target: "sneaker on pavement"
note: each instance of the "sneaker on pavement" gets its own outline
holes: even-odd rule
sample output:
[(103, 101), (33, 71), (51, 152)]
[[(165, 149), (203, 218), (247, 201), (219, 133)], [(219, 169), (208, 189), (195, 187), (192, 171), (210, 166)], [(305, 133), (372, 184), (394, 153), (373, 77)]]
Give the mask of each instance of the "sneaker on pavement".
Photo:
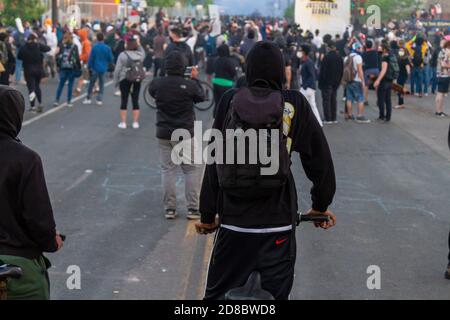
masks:
[(86, 99), (81, 103), (86, 104), (92, 104), (92, 101), (90, 99)]
[(43, 107), (42, 106), (38, 106), (36, 109), (37, 114), (38, 113), (42, 113), (43, 111)]
[(134, 129), (139, 129), (140, 126), (138, 122), (133, 122), (132, 127)]
[(357, 117), (356, 118), (356, 122), (361, 123), (370, 123), (371, 121), (364, 116), (359, 116)]
[(103, 102), (98, 100), (97, 99), (96, 103), (98, 106), (102, 106), (103, 104)]
[(165, 218), (170, 220), (175, 219), (177, 215), (175, 210), (171, 209), (167, 209), (165, 213)]
[(55, 101), (53, 104), (53, 107), (58, 107), (59, 106), (59, 102)]
[(325, 125), (329, 125), (333, 123), (332, 121), (323, 121), (324, 126)]
[(67, 106), (68, 108), (72, 108), (73, 107), (73, 103), (69, 102), (68, 101)]
[(30, 107), (29, 109), (29, 113), (30, 112), (36, 113), (37, 111), (37, 107)]
[(120, 90), (118, 90), (113, 94), (116, 96), (121, 96), (121, 94)]
[(188, 209), (187, 219), (190, 220), (199, 220), (200, 218), (200, 212), (198, 210), (194, 209)]
[(124, 122), (120, 122), (118, 126), (118, 128), (122, 129), (126, 129), (127, 127), (126, 123)]

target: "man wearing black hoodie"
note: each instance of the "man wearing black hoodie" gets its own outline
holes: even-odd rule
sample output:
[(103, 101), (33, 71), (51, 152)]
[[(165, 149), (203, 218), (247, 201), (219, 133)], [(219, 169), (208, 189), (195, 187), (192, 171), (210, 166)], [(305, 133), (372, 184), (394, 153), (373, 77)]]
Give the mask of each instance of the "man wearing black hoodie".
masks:
[(41, 159), (38, 154), (22, 144), (17, 138), (21, 128), (25, 106), (24, 98), (19, 92), (9, 87), (0, 85), (0, 263), (19, 265), (25, 273), (21, 279), (8, 281), (8, 299), (49, 299), (49, 283), (47, 271), (49, 264), (48, 260), (43, 256), (43, 252), (54, 252), (62, 248), (62, 240), (56, 228), (51, 205), (45, 181)]
[[(205, 295), (204, 299), (221, 299), (231, 289), (243, 286), (252, 272), (257, 270), (261, 275), (262, 287), (277, 299), (288, 299), (293, 283), (296, 247), (295, 238), (295, 223), (297, 211), (297, 194), (293, 174), (289, 171), (287, 182), (270, 196), (260, 197), (255, 199), (237, 198), (219, 187), (218, 175), (215, 163), (206, 165), (200, 196), (201, 222), (196, 226), (199, 233), (210, 233), (218, 229), (209, 268)], [(313, 183), (311, 191), (312, 209), (307, 213), (314, 215), (322, 213), (330, 217), (330, 221), (316, 225), (326, 229), (334, 226), (336, 220), (334, 215), (327, 210), (335, 194), (335, 173), (330, 151), (323, 131), (306, 99), (297, 91), (283, 90), (284, 102), (283, 131), (287, 130), (287, 145), (289, 150), (298, 152), (307, 176)], [(264, 41), (256, 44), (247, 55), (246, 75), (248, 86), (272, 90), (282, 90), (284, 78), (284, 62), (282, 54), (276, 44)], [(232, 89), (223, 95), (213, 127), (222, 131), (229, 107), (236, 91)], [(216, 214), (220, 216), (216, 223)]]
[(337, 91), (340, 85), (342, 79), (344, 66), (342, 58), (339, 55), (334, 42), (330, 41), (328, 44), (328, 51), (321, 63), (319, 78), (319, 87), (322, 94), (322, 98), (324, 117), (324, 124), (328, 124), (337, 123)]
[[(166, 219), (174, 219), (176, 216), (176, 173), (177, 167), (171, 157), (173, 149), (178, 142), (171, 140), (173, 132), (177, 129), (187, 129), (192, 137), (194, 136), (194, 123), (195, 119), (194, 104), (204, 101), (204, 93), (202, 89), (196, 81), (185, 79), (184, 74), (186, 67), (186, 62), (183, 55), (180, 51), (174, 50), (165, 59), (165, 68), (167, 76), (159, 78), (155, 78), (151, 83), (149, 89), (149, 93), (156, 100), (157, 110), (156, 136), (159, 144), (164, 194), (163, 199)], [(199, 219), (198, 206), (199, 182), (198, 167), (193, 163), (183, 162), (181, 167), (185, 176), (185, 190), (188, 212), (187, 219)]]

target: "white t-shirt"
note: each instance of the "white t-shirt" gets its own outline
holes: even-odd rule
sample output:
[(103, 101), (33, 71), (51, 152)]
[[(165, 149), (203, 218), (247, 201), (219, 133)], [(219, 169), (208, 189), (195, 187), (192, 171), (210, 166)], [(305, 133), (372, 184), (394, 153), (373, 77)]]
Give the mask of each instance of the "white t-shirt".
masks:
[(348, 56), (353, 58), (353, 62), (354, 68), (356, 72), (356, 75), (354, 81), (359, 82), (361, 82), (361, 79), (359, 78), (358, 69), (358, 65), (362, 65), (363, 61), (361, 55), (354, 53), (352, 53)]

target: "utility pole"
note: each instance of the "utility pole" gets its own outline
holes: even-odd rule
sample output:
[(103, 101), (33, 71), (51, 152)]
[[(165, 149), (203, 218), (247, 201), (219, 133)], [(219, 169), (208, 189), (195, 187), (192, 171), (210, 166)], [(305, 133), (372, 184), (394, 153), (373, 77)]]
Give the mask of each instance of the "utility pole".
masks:
[(51, 0), (51, 10), (52, 14), (51, 15), (52, 23), (55, 24), (58, 20), (58, 0)]

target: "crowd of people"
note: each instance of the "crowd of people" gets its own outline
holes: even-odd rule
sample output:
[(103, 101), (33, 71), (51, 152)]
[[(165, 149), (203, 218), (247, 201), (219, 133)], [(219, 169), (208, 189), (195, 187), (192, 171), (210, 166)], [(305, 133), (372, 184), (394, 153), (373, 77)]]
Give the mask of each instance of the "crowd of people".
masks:
[[(341, 34), (331, 35), (305, 30), (285, 20), (223, 16), (223, 21), (168, 18), (161, 9), (156, 15), (154, 23), (130, 23), (126, 20), (110, 23), (82, 21), (79, 26), (62, 26), (46, 20), (42, 26), (31, 26), (28, 22), (0, 34), (1, 84), (8, 86), (12, 77), (17, 84), (21, 81), (22, 70), (29, 93), (31, 112), (43, 112), (41, 85), (42, 78), (60, 76), (54, 105), (58, 107), (67, 82), (67, 106), (72, 108), (72, 96), (82, 94), (87, 81), (87, 95), (83, 103), (102, 105), (106, 77), (111, 77), (120, 97), (120, 129), (127, 129), (127, 108), (130, 95), (133, 109), (132, 128), (139, 129), (139, 98), (142, 82), (152, 74), (149, 94), (155, 98), (157, 109), (156, 135), (160, 153), (165, 217), (172, 220), (177, 216), (175, 164), (172, 155), (179, 141), (172, 141), (173, 131), (184, 128), (193, 134), (195, 115), (193, 105), (206, 99), (201, 88), (194, 80), (202, 69), (213, 88), (215, 104), (213, 129), (224, 130), (226, 126), (239, 126), (234, 120), (245, 118), (246, 124), (266, 128), (274, 123), (286, 138), (280, 156), (288, 164), (291, 151), (299, 153), (304, 170), (313, 184), (310, 215), (325, 215), (331, 220), (316, 224), (325, 229), (335, 226), (336, 218), (328, 209), (333, 200), (336, 184), (332, 157), (321, 126), (336, 124), (338, 117), (338, 90), (342, 86), (345, 103), (343, 111), (345, 121), (370, 122), (365, 112), (369, 90), (376, 90), (379, 121), (390, 122), (392, 115), (392, 89), (398, 93), (398, 108), (404, 108), (407, 91), (420, 98), (431, 93), (436, 95), (435, 116), (446, 117), (443, 103), (450, 86), (450, 32), (446, 30), (417, 30), (416, 26), (403, 29), (393, 23), (391, 30), (347, 29)], [(210, 264), (205, 295), (205, 299), (220, 299), (231, 289), (243, 284), (254, 269), (261, 269), (263, 286), (277, 299), (287, 299), (293, 284), (295, 257), (295, 230), (297, 208), (295, 184), (289, 168), (275, 176), (279, 180), (253, 175), (254, 170), (243, 168), (239, 177), (236, 167), (232, 170), (214, 163), (207, 165), (202, 183), (198, 166), (184, 162), (181, 166), (186, 179), (187, 219), (199, 220), (197, 230), (201, 233), (209, 233), (219, 230)], [(11, 150), (10, 158), (23, 153), (21, 161), (32, 161), (35, 179), (27, 181), (36, 185), (24, 186), (24, 196), (42, 201), (41, 214), (49, 224), (37, 232), (41, 243), (30, 242), (26, 228), (21, 232), (19, 219), (25, 212), (15, 212), (9, 198), (1, 199), (0, 205), (10, 218), (9, 228), (0, 228), (5, 237), (0, 238), (0, 258), (9, 261), (4, 252), (19, 256), (26, 254), (42, 268), (41, 252), (59, 250), (62, 245), (61, 237), (56, 231), (39, 157), (16, 143), (25, 104), (17, 92), (8, 87), (0, 87), (0, 97), (14, 102), (1, 110), (0, 129), (1, 142)], [(0, 178), (8, 178), (12, 171), (5, 165), (0, 166)], [(322, 96), (322, 116), (315, 100), (318, 89)], [(284, 248), (276, 251), (267, 244), (275, 242)], [(221, 228), (215, 218), (218, 212)], [(8, 165), (13, 166), (18, 162), (10, 161)], [(233, 188), (226, 184), (233, 180)], [(239, 255), (233, 248), (240, 247)], [(33, 228), (41, 228), (38, 222)], [(411, 86), (407, 89), (408, 78)]]

